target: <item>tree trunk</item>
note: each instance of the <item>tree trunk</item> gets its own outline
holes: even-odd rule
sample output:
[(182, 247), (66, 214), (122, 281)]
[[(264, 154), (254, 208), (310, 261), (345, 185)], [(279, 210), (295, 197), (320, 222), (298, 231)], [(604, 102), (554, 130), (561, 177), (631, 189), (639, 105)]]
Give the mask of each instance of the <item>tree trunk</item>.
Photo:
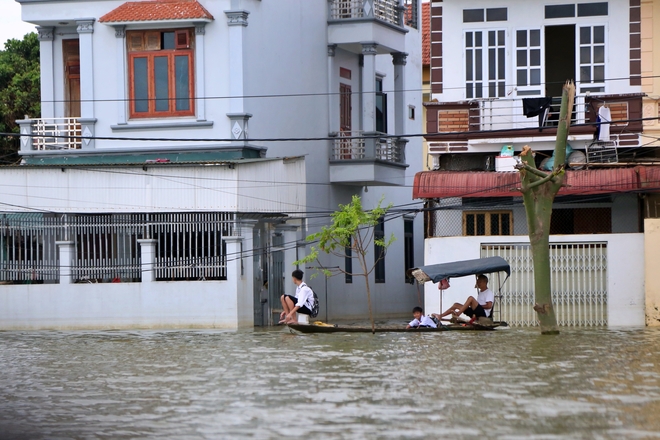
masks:
[(561, 107), (554, 154), (554, 165), (551, 174), (546, 174), (537, 169), (531, 149), (526, 145), (521, 154), (522, 163), (518, 166), (521, 174), (523, 199), (526, 211), (530, 242), (532, 252), (534, 271), (535, 302), (534, 309), (537, 313), (541, 328), (541, 334), (559, 334), (555, 311), (553, 306), (551, 292), (549, 241), (550, 225), (552, 213), (552, 204), (557, 193), (563, 184), (565, 172), (564, 167), (566, 160), (566, 144), (571, 118), (575, 88), (573, 83), (567, 83), (563, 88)]

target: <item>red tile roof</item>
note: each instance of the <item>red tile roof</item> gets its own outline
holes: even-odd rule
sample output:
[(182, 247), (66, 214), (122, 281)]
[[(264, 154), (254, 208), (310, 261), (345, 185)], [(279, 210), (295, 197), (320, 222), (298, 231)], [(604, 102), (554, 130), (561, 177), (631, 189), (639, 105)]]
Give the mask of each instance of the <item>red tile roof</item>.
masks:
[(430, 2), (422, 3), (422, 64), (425, 66), (430, 66), (431, 62), (431, 29), (430, 22), (431, 24), (430, 12), (431, 6)]
[(106, 14), (99, 19), (99, 22), (105, 23), (122, 22), (138, 22), (168, 20), (191, 20), (198, 19), (213, 20), (213, 16), (199, 3), (195, 0), (148, 0), (144, 1), (139, 1), (127, 2)]
[[(522, 195), (515, 189), (520, 187), (520, 176), (518, 172), (509, 172), (428, 171), (417, 173), (414, 178), (413, 193), (413, 198), (476, 197), (509, 197)], [(620, 193), (639, 191), (648, 192), (660, 192), (660, 166), (639, 166), (632, 168), (619, 168), (566, 171), (565, 186), (560, 189), (559, 195), (582, 195)]]

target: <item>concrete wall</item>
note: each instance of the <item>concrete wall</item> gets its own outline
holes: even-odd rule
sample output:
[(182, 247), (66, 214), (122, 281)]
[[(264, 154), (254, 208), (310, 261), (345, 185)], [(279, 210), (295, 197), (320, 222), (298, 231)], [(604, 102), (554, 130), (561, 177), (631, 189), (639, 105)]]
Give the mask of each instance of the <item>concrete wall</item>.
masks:
[(646, 310), (646, 326), (660, 326), (660, 283), (658, 283), (657, 271), (660, 266), (660, 219), (655, 218), (653, 219), (645, 219), (644, 224), (645, 231), (644, 236), (645, 276)]
[[(644, 234), (617, 234), (595, 235), (573, 235), (551, 236), (550, 242), (572, 243), (606, 242), (608, 267), (607, 272), (607, 318), (609, 327), (624, 327), (641, 326), (645, 325), (644, 310), (645, 297), (644, 262)], [(494, 243), (529, 243), (528, 237), (522, 236), (483, 236), (481, 237), (451, 237), (427, 239), (425, 246), (425, 265), (480, 258), (481, 244)], [(451, 286), (443, 295), (442, 305), (445, 309), (454, 302), (463, 303), (467, 297), (474, 293), (474, 277), (464, 277), (450, 280)], [(436, 285), (428, 281), (425, 286), (425, 306), (427, 314), (440, 310), (440, 295)], [(491, 279), (491, 287), (496, 283)], [(657, 298), (660, 298), (660, 290)]]

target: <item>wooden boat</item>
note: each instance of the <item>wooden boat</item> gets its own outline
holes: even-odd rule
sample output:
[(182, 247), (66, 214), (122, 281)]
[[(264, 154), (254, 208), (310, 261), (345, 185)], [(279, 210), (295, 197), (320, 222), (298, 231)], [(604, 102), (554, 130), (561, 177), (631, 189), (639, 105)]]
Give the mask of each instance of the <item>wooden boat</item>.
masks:
[[(398, 327), (384, 326), (377, 326), (374, 331), (375, 333), (392, 332), (403, 332), (407, 333), (455, 331), (491, 331), (501, 326), (506, 326), (506, 323), (496, 322), (490, 325), (483, 325), (475, 323), (471, 324), (467, 323), (453, 323), (445, 325), (441, 325), (436, 328), (427, 327), (406, 329), (405, 326)], [(342, 332), (353, 333), (372, 333), (372, 328), (368, 326), (335, 325), (322, 323), (318, 324), (317, 323), (307, 324), (296, 323), (294, 324), (288, 324), (287, 327), (292, 333), (338, 333)]]

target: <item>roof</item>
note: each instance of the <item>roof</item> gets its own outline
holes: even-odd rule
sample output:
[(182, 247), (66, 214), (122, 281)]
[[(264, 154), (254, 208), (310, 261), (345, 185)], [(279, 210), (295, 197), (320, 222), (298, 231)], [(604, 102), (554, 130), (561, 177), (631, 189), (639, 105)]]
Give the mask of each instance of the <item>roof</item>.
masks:
[(431, 62), (431, 19), (430, 15), (431, 3), (429, 2), (421, 3), (422, 7), (422, 65), (426, 66), (430, 66)]
[(498, 256), (469, 260), (458, 261), (447, 263), (424, 266), (410, 270), (414, 277), (421, 283), (429, 281), (437, 283), (443, 279), (490, 273), (503, 271), (510, 275), (510, 266), (506, 260)]
[[(413, 188), (413, 199), (427, 198), (466, 197), (504, 197), (521, 196), (520, 188), (520, 177), (518, 172), (428, 171), (416, 173)], [(617, 168), (578, 170), (566, 170), (565, 186), (560, 189), (558, 195), (584, 195), (622, 193), (639, 191), (648, 192), (660, 191), (660, 166), (639, 166), (632, 168)]]
[(147, 0), (141, 1), (127, 2), (106, 14), (99, 19), (99, 22), (104, 23), (145, 22), (152, 21), (175, 20), (200, 20), (207, 21), (215, 19), (197, 0)]

